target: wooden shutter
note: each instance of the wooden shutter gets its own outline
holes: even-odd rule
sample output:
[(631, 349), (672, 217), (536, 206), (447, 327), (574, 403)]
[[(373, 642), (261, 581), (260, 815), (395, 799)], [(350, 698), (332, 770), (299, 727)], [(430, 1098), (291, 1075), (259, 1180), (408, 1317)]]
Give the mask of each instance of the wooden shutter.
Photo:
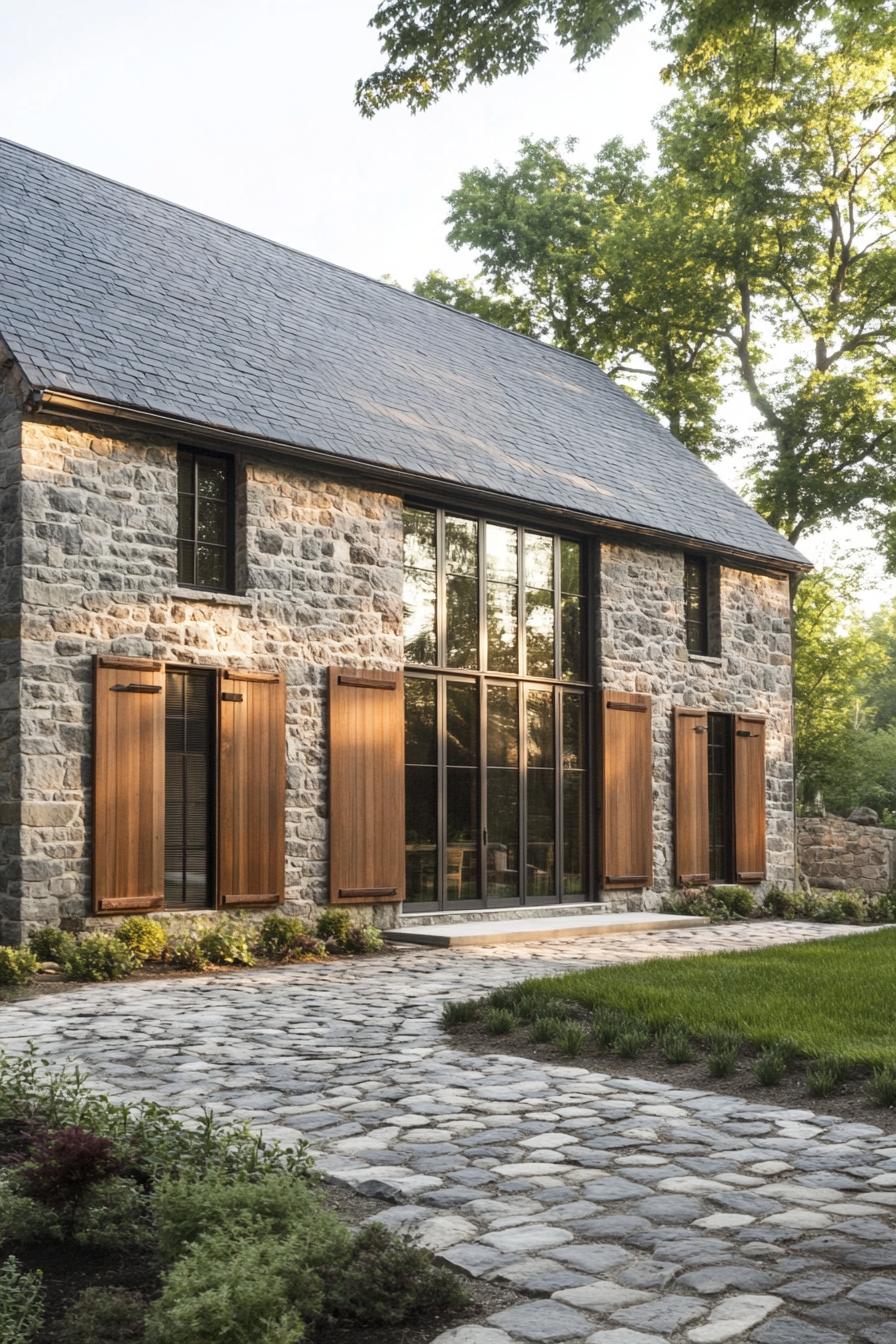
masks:
[(603, 769), (601, 845), (604, 888), (632, 888), (649, 886), (652, 880), (652, 753), (651, 700), (648, 695), (604, 690), (602, 694), (602, 735)]
[(164, 668), (160, 661), (99, 656), (94, 659), (93, 828), (93, 909), (100, 914), (160, 909), (164, 901), (164, 761), (165, 757)]
[(330, 899), (334, 904), (399, 901), (404, 898), (404, 724), (403, 679), (401, 672), (330, 667), (329, 736)]
[(709, 883), (708, 733), (708, 714), (702, 709), (676, 708), (673, 714), (675, 791), (675, 861), (677, 881), (684, 886)]
[(735, 715), (734, 730), (734, 817), (736, 878), (741, 882), (760, 882), (766, 877), (766, 836), (765, 823), (766, 795), (765, 772), (765, 720), (761, 715)]
[(219, 677), (218, 856), (218, 879), (219, 905), (229, 907), (271, 904), (284, 900), (285, 771), (285, 682), (281, 674), (227, 669)]

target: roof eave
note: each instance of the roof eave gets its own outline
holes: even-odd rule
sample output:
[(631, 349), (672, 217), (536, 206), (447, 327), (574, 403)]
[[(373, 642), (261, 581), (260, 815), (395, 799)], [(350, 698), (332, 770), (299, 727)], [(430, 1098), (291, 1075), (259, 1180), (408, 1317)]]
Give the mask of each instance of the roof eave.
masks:
[(578, 530), (635, 537), (660, 546), (699, 551), (732, 561), (734, 566), (775, 575), (804, 574), (812, 570), (811, 562), (795, 559), (791, 560), (709, 542), (694, 536), (687, 536), (544, 503), (530, 502), (520, 507), (520, 500), (503, 493), (447, 481), (361, 459), (340, 457), (326, 450), (161, 413), (126, 404), (46, 387), (32, 390), (28, 400), (28, 411), (34, 416), (64, 413), (83, 418), (103, 417), (156, 430), (182, 440), (222, 443), (245, 449), (289, 457), (316, 467), (325, 467), (329, 474), (391, 487), (399, 491), (447, 501), (489, 506), (506, 512), (509, 505), (516, 514), (561, 519)]

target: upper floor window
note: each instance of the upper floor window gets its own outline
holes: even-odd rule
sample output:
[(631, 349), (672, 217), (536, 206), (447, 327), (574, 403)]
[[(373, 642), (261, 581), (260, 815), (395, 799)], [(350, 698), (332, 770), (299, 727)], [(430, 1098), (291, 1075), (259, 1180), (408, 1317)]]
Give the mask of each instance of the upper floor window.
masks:
[(440, 510), (410, 507), (404, 511), (404, 618), (406, 662), (415, 666), (433, 666), (575, 681), (585, 680), (584, 635), (584, 591), (582, 545), (579, 541), (520, 527), (481, 521)]
[(718, 570), (706, 557), (685, 556), (684, 565), (684, 603), (686, 643), (689, 653), (704, 656), (719, 655), (719, 603)]
[(225, 591), (232, 588), (234, 580), (234, 540), (233, 536), (234, 496), (233, 460), (229, 457), (181, 448), (178, 452), (178, 506), (177, 565), (179, 582), (192, 587)]

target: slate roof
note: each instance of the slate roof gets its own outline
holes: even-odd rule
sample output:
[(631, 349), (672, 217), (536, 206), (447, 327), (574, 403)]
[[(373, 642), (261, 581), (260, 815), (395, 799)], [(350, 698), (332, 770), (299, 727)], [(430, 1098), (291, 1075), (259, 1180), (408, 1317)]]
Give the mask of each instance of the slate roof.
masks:
[(0, 139), (0, 331), (33, 389), (62, 391), (331, 454), (341, 459), (486, 491), (508, 498), (731, 548), (792, 568), (806, 565), (799, 553), (657, 422), (590, 362)]

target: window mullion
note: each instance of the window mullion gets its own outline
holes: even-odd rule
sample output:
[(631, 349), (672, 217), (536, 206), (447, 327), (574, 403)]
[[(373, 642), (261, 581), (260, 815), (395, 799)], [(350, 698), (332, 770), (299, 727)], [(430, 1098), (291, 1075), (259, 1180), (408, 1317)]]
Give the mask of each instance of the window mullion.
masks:
[(519, 901), (522, 906), (526, 903), (528, 891), (528, 850), (527, 846), (528, 818), (527, 768), (528, 764), (528, 734), (526, 692), (526, 684), (521, 680), (518, 686), (518, 759), (519, 781), (519, 842), (518, 883)]
[(199, 462), (198, 455), (194, 453), (193, 458), (193, 539), (193, 584), (198, 586), (198, 533), (199, 477)]
[(554, 745), (555, 805), (554, 809), (555, 899), (563, 900), (563, 791), (564, 769), (562, 746), (562, 730), (563, 690), (558, 686), (554, 686)]

